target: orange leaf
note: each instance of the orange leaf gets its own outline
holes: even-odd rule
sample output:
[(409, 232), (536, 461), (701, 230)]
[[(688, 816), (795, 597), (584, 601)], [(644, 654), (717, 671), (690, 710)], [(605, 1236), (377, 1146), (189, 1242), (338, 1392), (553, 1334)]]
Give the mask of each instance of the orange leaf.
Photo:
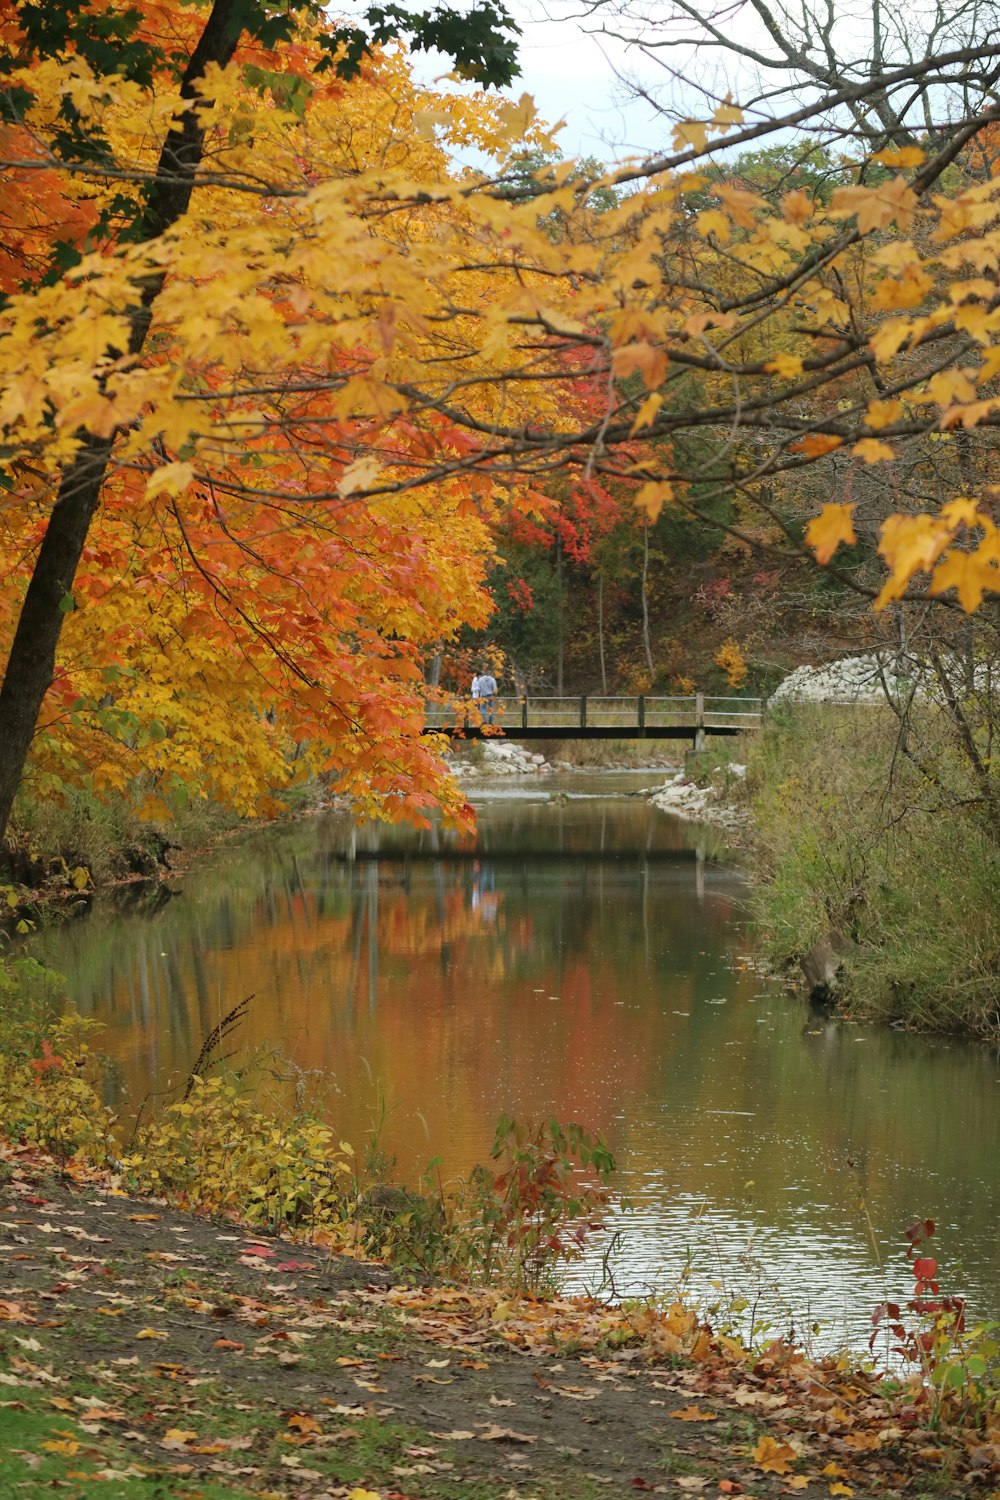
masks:
[(673, 1410), (668, 1413), (671, 1417), (684, 1422), (701, 1422), (718, 1420), (718, 1415), (713, 1412), (709, 1412), (699, 1407), (690, 1405), (683, 1408)]
[(305, 1434), (317, 1433), (322, 1430), (319, 1422), (313, 1417), (307, 1413), (294, 1413), (288, 1418), (287, 1426)]
[(809, 433), (789, 446), (789, 452), (800, 452), (811, 458), (820, 457), (842, 446), (842, 439), (831, 434), (821, 433)]

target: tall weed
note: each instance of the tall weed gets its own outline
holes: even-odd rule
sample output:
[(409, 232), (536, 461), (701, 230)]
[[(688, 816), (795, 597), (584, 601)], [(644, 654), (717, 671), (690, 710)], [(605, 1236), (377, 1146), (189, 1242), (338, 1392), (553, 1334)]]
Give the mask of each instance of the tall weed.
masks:
[(748, 746), (748, 783), (756, 823), (759, 870), (756, 905), (772, 958), (783, 960), (800, 955), (833, 926), (853, 939), (856, 946), (846, 961), (845, 997), (854, 1013), (925, 1029), (1000, 1036), (1000, 851), (980, 813), (968, 772), (933, 709), (927, 709), (910, 731), (920, 736), (922, 762), (933, 769), (934, 782), (915, 769), (901, 747), (896, 719), (881, 709), (804, 706), (773, 711), (762, 734)]

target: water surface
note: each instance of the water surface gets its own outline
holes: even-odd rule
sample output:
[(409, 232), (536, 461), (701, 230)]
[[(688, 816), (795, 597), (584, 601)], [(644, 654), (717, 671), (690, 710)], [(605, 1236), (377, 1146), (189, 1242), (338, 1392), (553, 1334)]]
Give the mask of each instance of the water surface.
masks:
[[(939, 1256), (980, 1313), (1000, 1315), (997, 1240), (1000, 1066), (984, 1049), (831, 1023), (754, 971), (743, 880), (735, 866), (698, 857), (690, 829), (635, 798), (593, 796), (607, 779), (558, 783), (592, 795), (482, 793), (476, 849), (425, 834), (400, 858), (402, 834), (361, 835), (351, 862), (344, 821), (327, 817), (240, 838), (198, 863), (175, 883), (177, 894), (153, 914), (125, 916), (108, 907), (41, 940), (81, 1010), (105, 1022), (109, 1097), (125, 1106), (184, 1080), (207, 1032), (240, 998), (256, 996), (240, 1042), (269, 1057), (265, 1088), (299, 1086), (325, 1095), (339, 1132), (359, 1145), (372, 1132), (411, 1183), (431, 1154), (441, 1155), (446, 1178), (485, 1158), (499, 1112), (577, 1120), (606, 1134), (620, 1162), (617, 1184), (633, 1203), (612, 1268), (619, 1295), (673, 1287), (685, 1274), (702, 1297), (763, 1296), (764, 1315), (776, 1330), (822, 1323), (821, 1344), (866, 1341), (870, 1310), (886, 1293), (907, 1294), (902, 1231), (915, 1214), (940, 1219)], [(598, 1279), (601, 1259), (595, 1254), (576, 1279)], [(869, 1216), (887, 1266), (883, 1273), (866, 1227)]]

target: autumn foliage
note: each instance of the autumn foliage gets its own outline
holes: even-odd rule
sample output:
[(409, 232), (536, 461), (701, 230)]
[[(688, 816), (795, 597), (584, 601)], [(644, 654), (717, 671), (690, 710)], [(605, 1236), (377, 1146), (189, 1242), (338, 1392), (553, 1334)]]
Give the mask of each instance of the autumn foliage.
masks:
[[(127, 13), (95, 2), (76, 31), (40, 51), (29, 10), (3, 0), (3, 159), (13, 191), (5, 196), (0, 327), (0, 420), (4, 491), (0, 544), (9, 582), (0, 599), (0, 634), (12, 651), (0, 703), (4, 786), (15, 785), (28, 744), (34, 788), (143, 786), (154, 814), (193, 794), (265, 811), (293, 780), (324, 771), (366, 811), (413, 817), (434, 800), (458, 821), (469, 815), (423, 728), (424, 661), (490, 613), (485, 577), (496, 556), (497, 526), (542, 525), (571, 553), (588, 554), (623, 505), (652, 521), (666, 504), (700, 516), (729, 496), (731, 534), (837, 566), (839, 549), (858, 540), (856, 488), (882, 484), (873, 524), (887, 573), (875, 605), (929, 592), (974, 610), (1000, 577), (987, 452), (998, 410), (995, 290), (1000, 185), (970, 151), (991, 118), (967, 120), (936, 142), (843, 159), (833, 192), (762, 194), (714, 165), (716, 148), (758, 138), (733, 103), (676, 127), (672, 153), (587, 181), (563, 163), (515, 186), (455, 169), (450, 154), (472, 145), (498, 159), (548, 140), (528, 99), (458, 98), (416, 88), (403, 57), (374, 50), (347, 81), (330, 62), (339, 44), (319, 12), (288, 16), (217, 0), (209, 15), (166, 2)], [(807, 532), (773, 504), (774, 488), (816, 498)], [(901, 486), (896, 466), (915, 456), (935, 481)], [(237, 28), (209, 65), (200, 60), (213, 25)], [(611, 184), (621, 197), (596, 211), (594, 189)], [(704, 446), (697, 465), (680, 439), (695, 432)]]

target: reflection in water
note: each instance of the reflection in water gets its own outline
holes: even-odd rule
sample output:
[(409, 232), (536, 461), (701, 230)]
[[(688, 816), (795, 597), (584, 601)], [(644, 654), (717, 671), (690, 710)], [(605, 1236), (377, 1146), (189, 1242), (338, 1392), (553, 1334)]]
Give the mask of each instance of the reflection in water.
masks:
[[(412, 1182), (433, 1153), (453, 1177), (486, 1155), (497, 1115), (553, 1113), (605, 1132), (620, 1161), (619, 1187), (634, 1205), (613, 1274), (621, 1294), (672, 1286), (690, 1262), (694, 1286), (740, 1292), (777, 1284), (768, 1305), (792, 1309), (800, 1332), (815, 1317), (863, 1342), (869, 1312), (887, 1291), (906, 1292), (901, 1231), (916, 1212), (942, 1220), (941, 1259), (964, 1262), (963, 1280), (978, 1311), (997, 1316), (997, 1065), (985, 1051), (831, 1024), (753, 973), (741, 924), (743, 888), (736, 872), (696, 856), (682, 827), (636, 800), (485, 803), (478, 849), (437, 847), (426, 834), (406, 858), (396, 832), (376, 852), (360, 835), (354, 860), (345, 860), (348, 832), (333, 817), (250, 837), (198, 865), (169, 904), (139, 917), (103, 911), (43, 939), (46, 957), (64, 972), (80, 1009), (107, 1023), (106, 1047), (117, 1063), (108, 1085), (133, 1104), (184, 1079), (206, 1033), (241, 997), (256, 993), (246, 1042), (276, 1051), (269, 1078), (321, 1074), (339, 1132), (361, 1142), (388, 1106), (380, 1144)], [(887, 1289), (868, 1241), (858, 1195), (863, 1193), (889, 1258)]]

